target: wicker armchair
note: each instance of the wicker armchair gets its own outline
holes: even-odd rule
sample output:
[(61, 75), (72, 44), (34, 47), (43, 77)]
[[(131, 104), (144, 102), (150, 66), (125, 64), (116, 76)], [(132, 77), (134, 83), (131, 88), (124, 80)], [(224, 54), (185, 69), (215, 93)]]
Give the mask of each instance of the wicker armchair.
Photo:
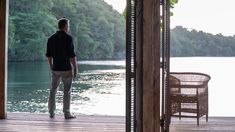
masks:
[(180, 118), (178, 119), (181, 119), (181, 117), (186, 117), (197, 118), (197, 125), (199, 125), (199, 118), (205, 115), (206, 115), (206, 121), (208, 121), (208, 83), (210, 79), (210, 76), (206, 74), (201, 73), (185, 72), (171, 72), (169, 77), (170, 85), (170, 106), (171, 116), (175, 116)]

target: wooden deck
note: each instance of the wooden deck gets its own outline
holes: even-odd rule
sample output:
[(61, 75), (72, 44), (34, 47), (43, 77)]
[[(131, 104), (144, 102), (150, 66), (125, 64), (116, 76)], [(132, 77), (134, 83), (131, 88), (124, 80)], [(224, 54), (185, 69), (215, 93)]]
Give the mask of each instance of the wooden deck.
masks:
[[(9, 113), (7, 119), (0, 120), (0, 132), (65, 132), (63, 131), (70, 132), (125, 132), (125, 117), (121, 116), (91, 116), (81, 115), (74, 119), (69, 120), (65, 120), (62, 115), (56, 115), (55, 119), (50, 119), (47, 114), (39, 114), (17, 113)], [(219, 117), (209, 117), (209, 122), (206, 122), (204, 118), (200, 118), (200, 124), (201, 125), (197, 126), (196, 119), (189, 118), (183, 118), (179, 121), (177, 117), (172, 119), (172, 123), (170, 127), (170, 132), (235, 132), (235, 118), (229, 117), (225, 118)]]
[(122, 116), (84, 116), (80, 115), (75, 119), (65, 120), (63, 116), (61, 115), (56, 115), (54, 119), (50, 119), (48, 115), (46, 114), (26, 114), (20, 113), (9, 113), (7, 119), (1, 120), (0, 121), (0, 132), (125, 132), (125, 118)]
[(200, 118), (200, 124), (198, 127), (197, 124), (196, 117), (195, 119), (191, 118), (182, 118), (180, 121), (178, 118), (174, 118), (172, 119), (172, 123), (170, 127), (170, 132), (235, 132), (235, 117), (209, 117), (209, 121), (207, 122), (206, 122), (204, 117)]

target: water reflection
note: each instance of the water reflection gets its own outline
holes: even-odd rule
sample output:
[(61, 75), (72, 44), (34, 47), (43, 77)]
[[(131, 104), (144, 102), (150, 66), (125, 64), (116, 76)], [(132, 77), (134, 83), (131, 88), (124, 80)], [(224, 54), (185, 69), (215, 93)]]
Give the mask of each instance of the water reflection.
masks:
[[(88, 60), (83, 62), (79, 62), (78, 67), (79, 79), (73, 82), (72, 87), (72, 111), (76, 114), (87, 114), (92, 115), (96, 114), (107, 115), (124, 115), (125, 109), (125, 72), (124, 61), (112, 61), (111, 63), (108, 61), (91, 61), (90, 64)], [(18, 63), (9, 63), (8, 70), (8, 112), (26, 112), (43, 113), (47, 113), (47, 102), (49, 93), (50, 79), (47, 62), (22, 62)], [(60, 84), (58, 89), (56, 101), (57, 101), (57, 113), (62, 113), (63, 91), (62, 83)]]

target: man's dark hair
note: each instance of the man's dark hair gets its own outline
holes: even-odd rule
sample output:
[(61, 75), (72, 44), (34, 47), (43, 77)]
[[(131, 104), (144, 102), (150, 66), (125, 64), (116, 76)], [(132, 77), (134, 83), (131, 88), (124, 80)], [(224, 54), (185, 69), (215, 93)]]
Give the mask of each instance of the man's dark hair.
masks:
[(65, 26), (65, 25), (69, 23), (69, 20), (65, 18), (60, 18), (62, 19), (59, 19), (58, 23), (58, 27), (59, 29), (63, 29)]

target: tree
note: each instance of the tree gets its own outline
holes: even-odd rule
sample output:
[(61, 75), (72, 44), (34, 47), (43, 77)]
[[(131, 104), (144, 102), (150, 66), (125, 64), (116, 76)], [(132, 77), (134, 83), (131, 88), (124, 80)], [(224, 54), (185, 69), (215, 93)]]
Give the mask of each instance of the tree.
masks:
[(81, 0), (40, 0), (42, 1), (34, 0), (9, 0), (10, 8), (9, 31), (9, 60), (12, 61), (44, 60), (46, 59), (45, 54), (45, 50), (47, 38), (54, 33), (57, 29), (57, 19), (64, 17), (70, 19), (70, 33), (74, 39), (75, 51), (79, 59), (111, 59), (115, 58), (120, 59), (125, 57), (125, 20), (123, 16), (102, 0)]
[(213, 35), (209, 33), (206, 33), (202, 31), (198, 31), (194, 30), (194, 29), (190, 31), (182, 26), (178, 26), (171, 30), (171, 56), (234, 56), (235, 54), (233, 51), (235, 50), (235, 45), (234, 47), (235, 42), (235, 38), (231, 36), (226, 37), (221, 34)]
[(47, 37), (54, 29), (54, 24), (52, 24), (56, 21), (53, 16), (49, 12), (50, 7), (52, 6), (52, 2), (49, 0), (40, 0), (42, 1), (32, 0), (34, 1), (30, 2), (27, 0), (23, 0), (19, 1), (15, 0), (11, 0), (10, 3), (10, 10), (9, 43), (9, 60), (15, 61), (36, 60), (42, 60), (44, 57), (45, 48), (45, 44)]

